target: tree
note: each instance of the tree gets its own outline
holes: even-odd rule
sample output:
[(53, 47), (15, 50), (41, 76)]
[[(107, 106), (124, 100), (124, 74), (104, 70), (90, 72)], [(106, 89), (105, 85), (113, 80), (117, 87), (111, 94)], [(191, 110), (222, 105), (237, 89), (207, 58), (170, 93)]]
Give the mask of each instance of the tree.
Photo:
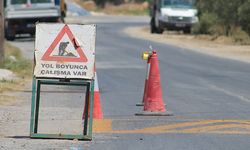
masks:
[[(219, 26), (223, 27), (224, 31), (224, 34), (228, 36), (233, 32), (234, 28), (241, 27), (249, 33), (250, 28), (249, 26), (250, 16), (249, 18), (250, 6), (250, 0), (197, 0), (196, 4), (198, 9), (199, 14), (198, 12), (199, 17), (204, 17), (204, 14), (212, 14), (207, 16), (209, 16), (213, 15), (216, 20), (216, 24), (212, 24), (209, 26)], [(204, 21), (207, 18), (203, 18)]]
[(250, 14), (249, 16), (250, 12), (250, 0), (249, 0), (245, 2), (238, 8), (238, 13), (240, 25), (241, 25), (243, 30), (245, 30), (250, 36)]
[(0, 62), (3, 62), (4, 58), (4, 1), (0, 1)]

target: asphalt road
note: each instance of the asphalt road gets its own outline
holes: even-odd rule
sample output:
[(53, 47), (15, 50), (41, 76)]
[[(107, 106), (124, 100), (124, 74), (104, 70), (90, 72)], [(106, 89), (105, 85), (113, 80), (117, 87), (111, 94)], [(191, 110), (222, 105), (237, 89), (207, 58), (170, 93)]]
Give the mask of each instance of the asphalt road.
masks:
[[(7, 145), (2, 149), (25, 142), (23, 149), (71, 149), (70, 148), (101, 150), (114, 150), (119, 149), (124, 150), (133, 149), (142, 150), (146, 149), (159, 150), (212, 150), (244, 150), (249, 149), (250, 131), (250, 73), (249, 64), (230, 60), (213, 57), (197, 53), (175, 46), (137, 39), (132, 38), (122, 32), (125, 27), (145, 25), (149, 22), (147, 17), (106, 17), (79, 17), (69, 18), (69, 21), (81, 23), (97, 23), (96, 61), (99, 84), (101, 95), (101, 102), (105, 120), (96, 127), (96, 131), (92, 142), (73, 142), (65, 140), (32, 140), (14, 139), (15, 143), (12, 145)], [(146, 62), (141, 60), (140, 56), (143, 51), (148, 49), (150, 44), (158, 51), (164, 101), (168, 110), (173, 112), (175, 116), (167, 117), (142, 117), (134, 116), (135, 113), (139, 112), (143, 109), (134, 105), (142, 100), (146, 68)], [(43, 128), (48, 132), (60, 130), (66, 130), (63, 125), (72, 121), (79, 120), (81, 109), (76, 105), (83, 102), (79, 101), (67, 101), (81, 97), (79, 89), (75, 89), (63, 88), (63, 94), (50, 92), (49, 94), (45, 94), (44, 110), (43, 125), (49, 126)], [(33, 41), (26, 41), (22, 38), (22, 42), (18, 41), (14, 42), (23, 45), (27, 44), (29, 48), (33, 46)], [(29, 100), (24, 100), (25, 108), (25, 112), (29, 113)], [(54, 125), (48, 125), (51, 121), (59, 119)], [(24, 125), (28, 124), (28, 120), (21, 119)], [(25, 131), (19, 133), (23, 135), (29, 134)], [(29, 97), (30, 93), (26, 92), (26, 97)], [(52, 91), (54, 89), (47, 88), (45, 89)], [(77, 130), (72, 129), (72, 132), (78, 132)], [(52, 112), (57, 115), (51, 115)], [(11, 135), (17, 135), (12, 132)]]
[[(112, 129), (105, 132), (112, 133), (116, 130), (118, 134), (110, 134), (117, 137), (114, 144), (100, 143), (95, 144), (94, 147), (112, 149), (178, 149), (188, 149), (192, 150), (197, 149), (248, 149), (249, 145), (249, 112), (250, 103), (249, 64), (223, 59), (213, 57), (188, 51), (183, 48), (136, 39), (132, 39), (120, 32), (123, 28), (134, 25), (141, 25), (136, 23), (100, 23), (98, 28), (97, 45), (97, 69), (102, 96), (102, 101), (105, 117), (112, 120)], [(134, 117), (134, 114), (142, 109), (135, 106), (135, 103), (141, 100), (143, 89), (143, 85), (145, 74), (145, 63), (139, 57), (142, 51), (147, 49), (151, 44), (157, 51), (159, 55), (159, 59), (164, 99), (168, 109), (174, 112), (174, 117)], [(172, 131), (168, 131), (169, 127)]]

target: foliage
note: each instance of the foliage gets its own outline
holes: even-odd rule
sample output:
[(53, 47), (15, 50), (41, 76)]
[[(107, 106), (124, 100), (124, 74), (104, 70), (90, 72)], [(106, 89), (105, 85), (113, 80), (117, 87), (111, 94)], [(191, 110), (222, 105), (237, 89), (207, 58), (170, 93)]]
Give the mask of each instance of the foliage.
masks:
[(197, 0), (196, 5), (199, 13), (198, 13), (200, 20), (200, 21), (193, 29), (194, 33), (198, 33), (223, 35), (235, 37), (236, 36), (232, 34), (241, 33), (240, 35), (244, 36), (248, 35), (246, 34), (247, 32), (250, 36), (250, 0)]
[(198, 23), (194, 26), (192, 30), (194, 34), (210, 34), (214, 33), (212, 31), (213, 27), (216, 23), (217, 19), (217, 16), (215, 14), (209, 13), (204, 13), (200, 15), (200, 19), (199, 23)]
[(238, 8), (239, 21), (241, 25), (241, 26), (246, 32), (250, 34), (250, 0), (249, 0), (245, 2)]

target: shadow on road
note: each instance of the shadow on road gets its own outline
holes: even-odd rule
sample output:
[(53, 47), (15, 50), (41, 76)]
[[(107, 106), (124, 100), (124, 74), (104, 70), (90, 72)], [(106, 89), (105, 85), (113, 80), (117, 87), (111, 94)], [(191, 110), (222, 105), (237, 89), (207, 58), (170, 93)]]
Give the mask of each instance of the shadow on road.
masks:
[(7, 136), (4, 138), (8, 138), (19, 139), (30, 139), (30, 136)]
[(15, 37), (17, 38), (13, 41), (18, 42), (31, 42), (35, 41), (35, 37), (29, 37), (31, 36), (27, 37)]
[(25, 35), (17, 35), (13, 41), (14, 42), (34, 42), (35, 41), (35, 37), (33, 36), (27, 35), (23, 34)]

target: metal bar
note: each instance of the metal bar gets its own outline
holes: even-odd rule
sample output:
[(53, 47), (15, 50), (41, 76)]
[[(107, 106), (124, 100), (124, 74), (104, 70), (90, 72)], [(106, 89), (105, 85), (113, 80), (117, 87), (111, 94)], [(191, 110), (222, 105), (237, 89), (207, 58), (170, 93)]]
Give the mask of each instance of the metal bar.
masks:
[(35, 77), (33, 77), (32, 86), (32, 92), (31, 107), (31, 111), (30, 126), (30, 135), (34, 133), (34, 118), (35, 114), (34, 113), (35, 107), (35, 103), (36, 89), (36, 81)]
[[(62, 80), (62, 78), (58, 78), (48, 77), (50, 78), (46, 77), (36, 77), (37, 80), (59, 80), (57, 81)], [(85, 79), (79, 78), (75, 78), (73, 79), (69, 79), (71, 83), (71, 81), (81, 81), (85, 82), (86, 81), (87, 82), (91, 80), (92, 79)]]
[(37, 90), (36, 99), (35, 114), (35, 120), (34, 129), (34, 133), (37, 133), (38, 127), (39, 112), (40, 100), (40, 95), (41, 83), (40, 82), (42, 81), (38, 80), (37, 83)]
[(78, 86), (87, 86), (87, 82), (60, 82), (56, 81), (44, 80), (38, 80), (42, 83), (40, 84), (53, 85), (63, 85)]
[(89, 98), (90, 87), (90, 83), (89, 82), (86, 89), (85, 102), (85, 111), (84, 126), (83, 135), (87, 135), (88, 133), (88, 123), (89, 109), (89, 100), (90, 96)]
[(88, 110), (87, 99), (87, 95), (86, 97), (87, 93), (87, 89), (85, 95), (84, 109), (83, 116), (84, 114), (83, 127), (83, 134), (85, 134), (87, 129), (87, 126), (86, 121), (85, 121), (88, 116), (88, 114), (86, 113)]
[(65, 135), (59, 134), (44, 134), (38, 133), (36, 134), (32, 134), (31, 137), (32, 138), (48, 139), (56, 139), (54, 138), (59, 139), (72, 139), (87, 140), (91, 140), (92, 138), (88, 136), (84, 135), (78, 135), (64, 134)]
[(90, 110), (89, 125), (89, 130), (88, 135), (91, 136), (92, 139), (92, 130), (93, 116), (93, 112), (94, 98), (94, 88), (95, 82), (93, 79), (91, 82), (91, 86), (90, 93), (91, 91), (90, 98)]

